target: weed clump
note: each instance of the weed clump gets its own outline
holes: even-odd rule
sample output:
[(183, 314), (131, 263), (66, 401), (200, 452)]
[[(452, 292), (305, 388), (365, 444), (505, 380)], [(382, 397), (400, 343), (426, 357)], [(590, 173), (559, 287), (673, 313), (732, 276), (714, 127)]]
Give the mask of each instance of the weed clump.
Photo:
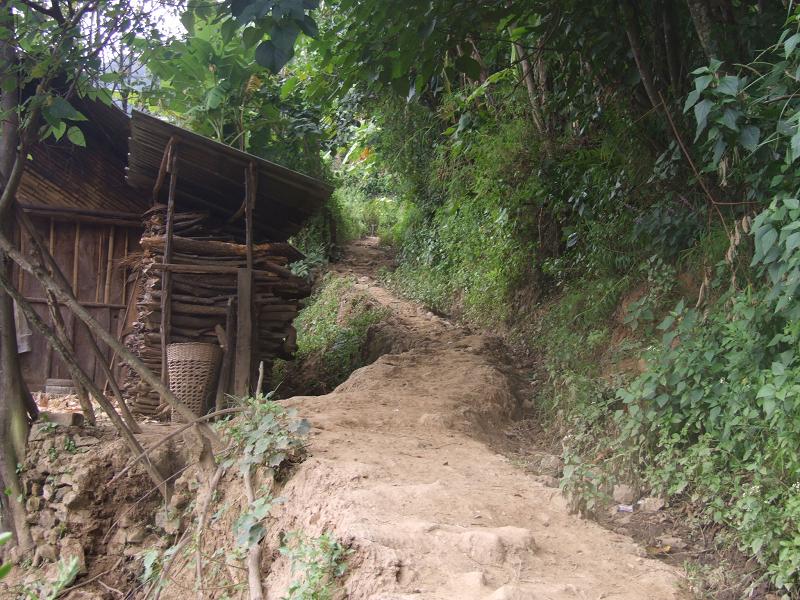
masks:
[(280, 388), (282, 395), (297, 392), (307, 394), (327, 393), (343, 381), (356, 369), (364, 365), (363, 351), (369, 328), (387, 318), (388, 310), (375, 304), (368, 295), (355, 289), (355, 278), (329, 274), (323, 280), (307, 306), (299, 314), (295, 322), (298, 335), (298, 351), (294, 362), (277, 361), (273, 373), (273, 381), (278, 385), (285, 382)]

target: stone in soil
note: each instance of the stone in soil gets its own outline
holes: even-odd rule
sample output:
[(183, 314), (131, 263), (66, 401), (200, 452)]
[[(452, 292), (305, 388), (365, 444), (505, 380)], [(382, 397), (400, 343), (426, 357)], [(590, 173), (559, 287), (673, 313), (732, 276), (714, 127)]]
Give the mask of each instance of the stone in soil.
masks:
[(636, 501), (637, 495), (633, 487), (626, 484), (616, 484), (613, 489), (613, 499), (617, 504), (630, 505)]

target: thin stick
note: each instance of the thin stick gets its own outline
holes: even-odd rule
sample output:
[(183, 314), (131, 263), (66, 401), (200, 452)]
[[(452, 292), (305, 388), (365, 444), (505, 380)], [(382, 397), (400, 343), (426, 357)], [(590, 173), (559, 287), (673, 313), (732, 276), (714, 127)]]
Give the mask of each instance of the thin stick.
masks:
[(178, 429), (160, 439), (158, 442), (144, 450), (141, 455), (135, 457), (134, 462), (126, 467), (112, 478), (109, 483), (112, 483), (123, 475), (134, 466), (137, 461), (159, 447), (165, 444), (170, 440), (198, 423), (213, 419), (218, 416), (243, 412), (247, 411), (247, 407), (235, 407), (221, 410), (198, 417), (182, 426)]
[(263, 360), (259, 362), (257, 386), (255, 393), (257, 397), (261, 396), (263, 387), (264, 377), (264, 364)]
[(210, 508), (214, 493), (225, 470), (222, 464), (218, 466), (209, 484), (207, 495), (204, 499), (203, 503), (198, 509), (198, 518), (195, 537), (196, 545), (196, 566), (197, 588), (197, 596), (198, 600), (204, 600), (203, 568), (202, 567), (202, 551), (203, 547), (202, 538), (208, 512)]
[[(143, 449), (133, 434), (123, 421), (110, 403), (102, 394), (95, 384), (81, 368), (74, 356), (58, 337), (41, 319), (33, 308), (17, 290), (10, 283), (2, 273), (0, 273), (0, 287), (11, 297), (16, 301), (30, 323), (44, 336), (68, 367), (74, 380), (76, 380), (95, 397), (102, 408), (125, 441), (134, 456), (141, 454)], [(153, 481), (158, 486), (166, 500), (166, 490), (164, 478), (155, 466), (148, 460), (143, 460), (142, 463)]]
[[(118, 329), (118, 336), (121, 340), (124, 328), (128, 318), (133, 301), (133, 297), (128, 302), (122, 319)], [(113, 352), (109, 367), (112, 373), (117, 356), (117, 352)], [(133, 285), (134, 293), (141, 274), (141, 271), (137, 270)], [(112, 378), (107, 378), (103, 391), (105, 392), (111, 380), (116, 381)], [(126, 295), (122, 297), (125, 299)]]
[(176, 136), (171, 136), (168, 142), (164, 152), (155, 184), (153, 190), (152, 203), (154, 206), (157, 202), (159, 193), (164, 181), (167, 170), (169, 158), (170, 156), (172, 147), (176, 140)]
[(658, 92), (659, 97), (661, 101), (662, 107), (667, 117), (674, 135), (681, 148), (683, 153), (689, 164), (695, 176), (710, 202), (717, 212), (723, 226), (728, 233), (727, 226), (724, 218), (718, 206), (716, 201), (705, 183), (685, 145), (672, 117), (671, 113), (668, 109), (662, 94)]
[(187, 534), (191, 531), (187, 528), (182, 535), (175, 547), (175, 549), (168, 563), (162, 566), (162, 570), (158, 578), (151, 585), (145, 593), (143, 598), (148, 598), (151, 592), (158, 586), (160, 586), (156, 593), (154, 600), (160, 599), (161, 589), (163, 589), (162, 583), (168, 576), (169, 572), (180, 553), (192, 537)]
[[(123, 418), (130, 429), (135, 433), (141, 433), (141, 429), (124, 401), (121, 391), (114, 377), (110, 367), (107, 363), (90, 328), (82, 322), (82, 326), (88, 337), (90, 348), (95, 355), (111, 387), (118, 404)], [(27, 232), (36, 248), (41, 261), (48, 266), (55, 280), (61, 284), (68, 294), (68, 283), (58, 264), (53, 257), (52, 252), (45, 251), (44, 244), (29, 217), (21, 208), (17, 207), (16, 213), (20, 224)], [(73, 316), (72, 324), (73, 330), (75, 325), (75, 319)], [(60, 307), (57, 307), (58, 314), (60, 318)], [(53, 298), (57, 298), (57, 294), (53, 294)]]
[[(169, 374), (167, 354), (167, 350), (170, 343), (172, 307), (171, 297), (172, 289), (172, 273), (168, 270), (163, 270), (161, 277), (161, 342), (162, 364), (161, 381), (169, 387)], [(162, 258), (162, 263), (167, 264), (172, 261), (173, 247), (173, 237), (176, 187), (177, 183), (177, 148), (173, 148), (172, 138), (169, 145), (170, 153), (170, 178), (168, 196), (168, 203), (166, 219), (166, 236), (164, 254)]]
[[(93, 331), (113, 350), (117, 351), (120, 356), (137, 374), (172, 406), (181, 417), (189, 421), (196, 417), (154, 374), (144, 363), (122, 344), (111, 333), (104, 329), (78, 301), (61, 287), (39, 264), (35, 266), (23, 256), (1, 231), (0, 233), (0, 250), (4, 251), (19, 266), (35, 276), (45, 289), (52, 291), (60, 302), (64, 303), (71, 311)], [(219, 438), (211, 428), (203, 424), (197, 424), (199, 432), (213, 443), (219, 443)]]
[(79, 220), (76, 224), (74, 246), (72, 278), (72, 290), (76, 297), (78, 296), (78, 273), (79, 257), (81, 224)]
[(100, 302), (101, 292), (101, 283), (103, 275), (102, 269), (103, 263), (102, 259), (103, 239), (103, 233), (101, 231), (97, 239), (97, 260), (96, 275), (95, 300), (96, 304)]
[[(74, 344), (69, 341), (75, 337), (67, 335), (66, 327), (62, 317), (60, 311), (57, 301), (51, 292), (47, 292), (47, 302), (51, 325), (65, 347), (70, 348), (74, 351)], [(96, 425), (96, 419), (93, 407), (88, 397), (85, 389), (78, 380), (73, 377), (73, 382), (75, 386), (81, 408), (88, 423), (93, 426)]]
[[(261, 564), (261, 548), (259, 543), (253, 543), (248, 550), (247, 562), (248, 572), (248, 582), (250, 593), (250, 600), (263, 600), (263, 591), (260, 573), (261, 573), (260, 562)], [(252, 505), (255, 501), (255, 494), (252, 481), (252, 469), (249, 464), (243, 473), (245, 489), (249, 504)]]
[(112, 224), (109, 234), (108, 251), (106, 266), (106, 273), (104, 291), (104, 301), (107, 305), (110, 301), (110, 293), (111, 289), (113, 265), (115, 236), (115, 228)]
[(59, 597), (67, 593), (86, 586), (93, 582), (110, 573), (118, 567), (125, 557), (124, 556), (119, 558), (116, 562), (111, 568), (96, 575), (77, 584), (62, 590), (55, 597)]
[[(122, 272), (122, 283), (121, 302), (127, 302), (127, 286), (128, 280), (127, 273), (127, 269), (123, 267)], [(128, 255), (129, 239), (129, 229), (126, 228), (124, 231), (125, 233), (123, 255), (123, 260), (127, 259)], [(137, 280), (138, 278), (138, 270), (137, 272)], [(124, 264), (128, 264), (125, 261)]]

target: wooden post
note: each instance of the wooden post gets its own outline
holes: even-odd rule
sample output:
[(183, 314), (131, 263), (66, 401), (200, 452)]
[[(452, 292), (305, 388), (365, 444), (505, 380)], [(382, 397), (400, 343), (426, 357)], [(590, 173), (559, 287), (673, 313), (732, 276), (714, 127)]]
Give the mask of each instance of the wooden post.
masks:
[(255, 164), (250, 162), (245, 172), (245, 230), (247, 261), (247, 268), (237, 270), (237, 294), (238, 298), (234, 390), (234, 395), (240, 398), (248, 396), (252, 393), (253, 358), (254, 338), (253, 299), (253, 210), (255, 202), (257, 183), (257, 173)]
[(97, 259), (96, 274), (95, 297), (94, 301), (99, 304), (101, 297), (101, 289), (103, 278), (103, 259), (102, 255), (103, 245), (103, 239), (104, 235), (101, 229), (97, 238)]
[[(121, 302), (127, 304), (127, 287), (128, 279), (127, 266), (123, 266), (122, 271), (122, 283)], [(123, 261), (123, 265), (127, 265), (128, 252), (129, 244), (129, 229), (126, 228), (125, 230), (124, 246)]]
[(110, 302), (110, 295), (112, 280), (112, 278), (115, 237), (115, 227), (111, 224), (109, 235), (108, 250), (105, 279), (104, 294), (104, 303), (109, 304)]
[(253, 278), (251, 269), (239, 269), (237, 275), (237, 294), (238, 298), (237, 315), (235, 364), (234, 393), (239, 398), (250, 396), (251, 388), (253, 349)]
[(73, 259), (72, 272), (72, 290), (77, 300), (78, 298), (78, 274), (79, 260), (80, 242), (81, 224), (79, 220), (76, 224)]
[[(52, 346), (48, 345), (45, 356), (45, 361), (43, 370), (45, 383), (50, 376), (53, 354), (53, 350)], [(49, 231), (48, 250), (51, 256), (54, 256), (55, 233), (55, 221), (51, 217), (49, 220)], [(20, 288), (20, 291), (24, 292), (25, 291)], [(52, 321), (49, 325), (53, 326)]]
[[(26, 231), (31, 238), (34, 246), (37, 250), (41, 260), (45, 264), (56, 280), (65, 290), (69, 289), (67, 280), (53, 256), (52, 250), (46, 250), (42, 241), (34, 227), (29, 217), (22, 209), (17, 206), (16, 214), (22, 229)], [(100, 360), (100, 365), (108, 378), (123, 417), (129, 428), (135, 433), (140, 433), (141, 431), (132, 414), (125, 403), (120, 389), (114, 378), (110, 367), (104, 360)], [(101, 351), (93, 333), (85, 323), (80, 322), (89, 339), (90, 348), (96, 356), (100, 355)], [(49, 376), (52, 352), (52, 345), (47, 353), (48, 371), (45, 377)], [(69, 313), (73, 326), (76, 320), (74, 313)], [(53, 233), (51, 228), (51, 242), (49, 248), (53, 248)], [(60, 311), (60, 303), (56, 303), (56, 310)], [(45, 293), (51, 293), (47, 289), (44, 285)], [(62, 317), (59, 311), (58, 316)]]
[(227, 304), (226, 321), (225, 332), (226, 336), (216, 396), (216, 412), (227, 408), (227, 404), (226, 395), (229, 390), (231, 373), (233, 364), (235, 341), (234, 321), (235, 317), (234, 308), (234, 298), (229, 298)]
[[(171, 315), (172, 309), (171, 301), (172, 273), (166, 269), (162, 271), (161, 300), (161, 333), (162, 368), (161, 379), (168, 388), (169, 384), (167, 357), (167, 347), (170, 342)], [(177, 145), (170, 140), (169, 172), (170, 176), (166, 224), (166, 237), (163, 264), (171, 263), (173, 251), (173, 239), (175, 204), (175, 198), (177, 179), (177, 158), (178, 150)]]
[(246, 243), (247, 261), (247, 268), (252, 271), (253, 267), (253, 213), (258, 184), (257, 173), (255, 163), (250, 162), (245, 174), (245, 191), (246, 189), (245, 212)]

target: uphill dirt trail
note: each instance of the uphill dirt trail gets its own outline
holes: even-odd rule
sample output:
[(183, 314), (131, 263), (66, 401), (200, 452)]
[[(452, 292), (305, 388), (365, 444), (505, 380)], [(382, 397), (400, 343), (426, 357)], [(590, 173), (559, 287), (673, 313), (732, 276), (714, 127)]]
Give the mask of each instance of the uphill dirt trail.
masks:
[[(308, 457), (280, 493), (286, 500), (278, 519), (281, 530), (301, 529), (314, 536), (328, 530), (354, 548), (343, 584), (347, 598), (376, 600), (627, 599), (633, 600), (682, 598), (680, 572), (650, 558), (629, 539), (570, 514), (558, 489), (543, 485), (491, 449), (489, 443), (519, 411), (513, 380), (500, 344), (488, 336), (475, 336), (378, 286), (372, 275), (386, 259), (373, 238), (352, 244), (335, 271), (356, 276), (359, 288), (392, 311), (388, 326), (396, 342), (395, 350), (356, 372), (332, 393), (317, 397), (296, 397), (286, 401), (313, 424)], [(291, 576), (284, 558), (277, 556), (265, 583), (269, 597), (277, 597)]]

